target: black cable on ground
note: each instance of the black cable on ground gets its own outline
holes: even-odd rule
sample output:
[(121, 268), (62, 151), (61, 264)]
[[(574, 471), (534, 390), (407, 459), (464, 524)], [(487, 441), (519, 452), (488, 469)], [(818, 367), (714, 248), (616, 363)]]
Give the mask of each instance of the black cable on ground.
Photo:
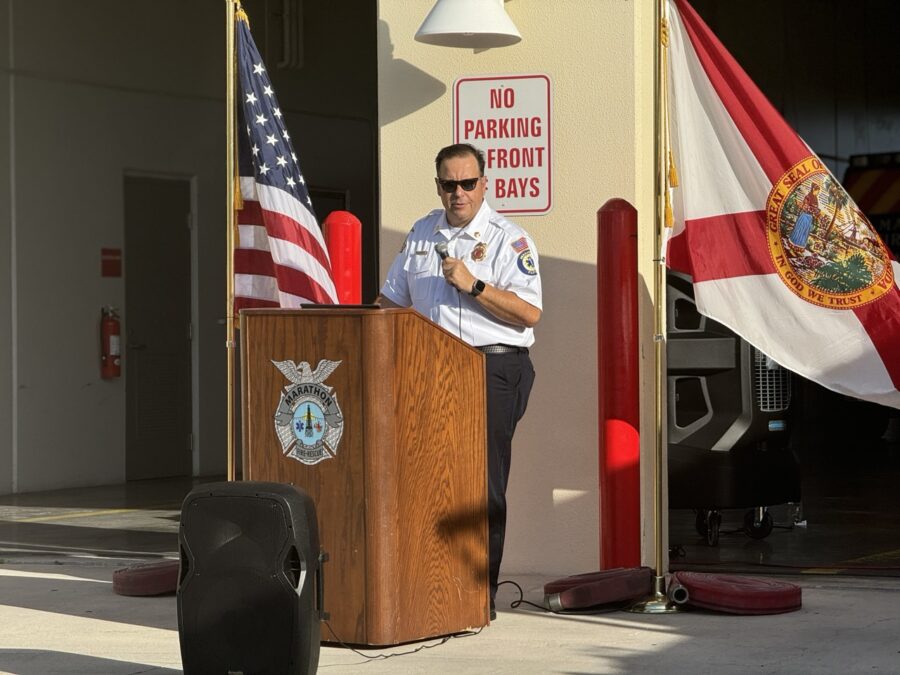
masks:
[(569, 615), (590, 615), (611, 613), (620, 611), (630, 605), (630, 602), (622, 603), (618, 603), (614, 605), (598, 605), (577, 610), (554, 610), (550, 609), (545, 606), (533, 603), (524, 599), (524, 594), (523, 590), (519, 584), (510, 580), (500, 581), (498, 587), (508, 583), (512, 585), (519, 591), (519, 599), (510, 603), (510, 608), (515, 609), (524, 604), (535, 608), (547, 613), (564, 616)]
[(369, 655), (346, 643), (338, 637), (328, 621), (323, 621), (336, 642), (345, 648), (368, 660), (385, 660), (392, 657), (411, 655), (423, 650), (437, 647), (446, 643), (451, 639), (469, 637), (479, 634), (482, 630), (480, 627), (477, 631), (467, 631), (442, 637), (437, 642), (430, 644), (424, 644), (408, 651), (392, 653), (381, 653), (373, 655)]

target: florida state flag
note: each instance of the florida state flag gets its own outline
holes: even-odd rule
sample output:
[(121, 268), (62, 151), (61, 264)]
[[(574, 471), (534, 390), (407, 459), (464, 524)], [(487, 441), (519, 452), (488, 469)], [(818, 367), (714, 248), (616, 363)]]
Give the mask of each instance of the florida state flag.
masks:
[(724, 324), (781, 365), (832, 390), (900, 409), (900, 269), (868, 221), (823, 163), (781, 117), (685, 0), (668, 0), (669, 28), (667, 91), (670, 145), (677, 170), (678, 186), (669, 188), (675, 225), (668, 231), (666, 258), (668, 267), (692, 275), (698, 310)]

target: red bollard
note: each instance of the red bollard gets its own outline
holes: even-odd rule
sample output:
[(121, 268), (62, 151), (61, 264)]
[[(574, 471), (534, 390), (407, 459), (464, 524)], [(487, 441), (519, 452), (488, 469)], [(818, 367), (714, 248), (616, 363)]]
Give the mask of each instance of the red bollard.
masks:
[(639, 566), (641, 552), (639, 410), (639, 386), (637, 258), (637, 211), (629, 202), (615, 198), (606, 202), (597, 212), (598, 249), (597, 258), (598, 373), (600, 492), (600, 569)]
[(358, 218), (349, 212), (337, 210), (330, 213), (323, 222), (323, 232), (331, 261), (333, 278), (337, 293), (339, 304), (360, 304), (362, 295), (361, 280), (361, 224)]

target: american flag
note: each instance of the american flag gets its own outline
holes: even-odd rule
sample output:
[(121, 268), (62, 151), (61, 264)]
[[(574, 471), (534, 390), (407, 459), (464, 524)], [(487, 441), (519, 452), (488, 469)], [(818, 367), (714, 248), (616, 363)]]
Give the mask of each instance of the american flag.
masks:
[(252, 307), (272, 307), (295, 308), (304, 303), (338, 303), (328, 252), (312, 206), (310, 196), (264, 64), (251, 36), (247, 21), (240, 16), (236, 23), (236, 39), (239, 101), (237, 135), (239, 177), (243, 206), (237, 213), (238, 235), (234, 253), (234, 310)]

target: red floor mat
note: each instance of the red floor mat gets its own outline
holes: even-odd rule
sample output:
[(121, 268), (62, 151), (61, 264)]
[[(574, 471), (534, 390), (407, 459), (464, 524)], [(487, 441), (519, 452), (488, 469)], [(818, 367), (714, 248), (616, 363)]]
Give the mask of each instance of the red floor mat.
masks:
[(141, 563), (115, 570), (113, 574), (113, 590), (116, 594), (130, 596), (150, 596), (176, 592), (179, 570), (179, 560), (165, 560), (148, 563)]

